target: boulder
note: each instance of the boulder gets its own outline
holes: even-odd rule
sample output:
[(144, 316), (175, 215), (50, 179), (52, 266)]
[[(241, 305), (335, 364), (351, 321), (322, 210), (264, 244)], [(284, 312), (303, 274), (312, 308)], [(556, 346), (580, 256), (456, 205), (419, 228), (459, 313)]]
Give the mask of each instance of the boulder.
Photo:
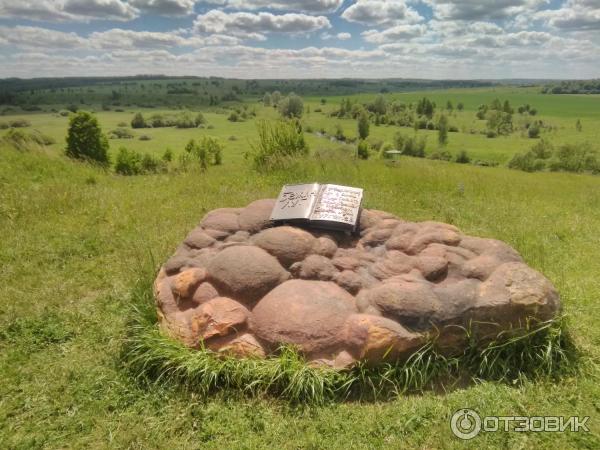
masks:
[(250, 327), (251, 331), (274, 349), (283, 344), (290, 344), (296, 347), (309, 356), (320, 356), (333, 354), (340, 349), (343, 342), (342, 332), (347, 317), (357, 311), (354, 299), (351, 295), (332, 282), (300, 280), (288, 280), (268, 294), (254, 307)]
[(276, 258), (260, 248), (253, 246), (235, 246), (224, 249), (213, 258), (208, 267), (208, 278), (220, 293), (231, 297), (247, 305), (252, 305), (276, 286), (289, 278), (289, 274), (279, 263)]
[(192, 348), (205, 348), (220, 355), (264, 358), (276, 353), (281, 344), (295, 346), (311, 364), (343, 369), (362, 361), (371, 365), (407, 358), (430, 338), (434, 338), (438, 349), (448, 353), (461, 352), (471, 337), (482, 343), (498, 337), (523, 332), (537, 322), (552, 319), (560, 310), (560, 299), (552, 283), (541, 274), (527, 266), (515, 250), (501, 241), (464, 235), (453, 225), (430, 221), (418, 223), (406, 222), (387, 212), (362, 209), (357, 234), (288, 226), (271, 227), (269, 219), (275, 200), (267, 199), (253, 202), (244, 208), (223, 208), (208, 213), (165, 263), (156, 277), (154, 292), (160, 328), (164, 333)]

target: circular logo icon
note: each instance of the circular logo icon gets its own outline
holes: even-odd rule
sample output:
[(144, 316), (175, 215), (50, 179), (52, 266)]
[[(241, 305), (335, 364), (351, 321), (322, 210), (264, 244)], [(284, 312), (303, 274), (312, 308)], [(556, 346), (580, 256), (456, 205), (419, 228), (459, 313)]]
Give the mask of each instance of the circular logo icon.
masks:
[(451, 429), (454, 435), (463, 440), (469, 440), (477, 436), (481, 429), (481, 419), (479, 415), (476, 411), (466, 408), (468, 409), (460, 409), (454, 413), (451, 419)]

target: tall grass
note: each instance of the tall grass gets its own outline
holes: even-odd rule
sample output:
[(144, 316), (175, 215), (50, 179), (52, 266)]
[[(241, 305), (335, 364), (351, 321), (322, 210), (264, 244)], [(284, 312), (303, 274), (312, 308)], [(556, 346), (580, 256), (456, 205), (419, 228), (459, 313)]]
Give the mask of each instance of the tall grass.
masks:
[(447, 357), (438, 350), (434, 339), (426, 344), (405, 361), (385, 364), (375, 367), (360, 363), (351, 369), (338, 371), (333, 369), (312, 367), (291, 347), (282, 346), (276, 354), (265, 359), (248, 358), (242, 359), (218, 355), (206, 349), (192, 350), (163, 335), (158, 329), (150, 285), (150, 276), (136, 285), (132, 293), (132, 308), (122, 353), (123, 366), (136, 378), (144, 383), (176, 386), (205, 396), (220, 391), (238, 392), (252, 397), (270, 395), (295, 403), (321, 404), (325, 402), (344, 400), (363, 400), (368, 401), (390, 399), (404, 394), (433, 389), (449, 390), (466, 382), (488, 380), (515, 385), (527, 380), (557, 379), (577, 371), (578, 354), (569, 337), (564, 317), (534, 326), (518, 336), (502, 337), (483, 346), (470, 338), (463, 353)]

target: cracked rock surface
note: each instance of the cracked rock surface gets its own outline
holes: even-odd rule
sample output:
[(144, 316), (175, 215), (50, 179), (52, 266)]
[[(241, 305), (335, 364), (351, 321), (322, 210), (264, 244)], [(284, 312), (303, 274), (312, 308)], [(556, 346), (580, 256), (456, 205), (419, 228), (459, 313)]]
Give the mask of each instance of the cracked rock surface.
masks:
[(519, 333), (532, 319), (542, 321), (552, 319), (560, 310), (560, 299), (551, 282), (538, 272), (527, 266), (516, 251), (501, 241), (467, 236), (454, 226), (436, 222), (411, 223), (383, 211), (363, 209), (360, 218), (359, 233), (355, 235), (289, 226), (271, 227), (269, 218), (275, 199), (257, 200), (244, 208), (224, 208), (209, 212), (162, 267), (155, 282), (154, 289), (160, 325), (163, 332), (193, 348), (203, 348), (240, 357), (266, 357), (283, 344), (293, 345), (313, 364), (344, 368), (361, 360), (373, 365), (386, 361), (407, 358), (434, 335), (439, 349), (457, 353), (466, 343), (466, 328), (480, 342), (494, 339), (501, 332)]

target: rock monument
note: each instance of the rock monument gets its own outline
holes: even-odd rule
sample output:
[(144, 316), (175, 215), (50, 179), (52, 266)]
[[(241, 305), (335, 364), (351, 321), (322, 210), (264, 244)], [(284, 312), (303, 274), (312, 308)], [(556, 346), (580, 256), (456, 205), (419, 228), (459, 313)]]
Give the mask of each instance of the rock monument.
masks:
[(356, 234), (293, 226), (272, 226), (270, 218), (276, 200), (266, 199), (253, 202), (244, 208), (224, 208), (209, 212), (159, 271), (154, 288), (160, 326), (164, 333), (192, 348), (206, 348), (219, 354), (263, 358), (277, 351), (281, 344), (293, 344), (312, 364), (346, 368), (361, 360), (373, 365), (386, 361), (406, 358), (434, 336), (439, 350), (456, 353), (465, 345), (467, 329), (472, 337), (483, 343), (503, 334), (519, 333), (530, 320), (544, 321), (552, 319), (560, 309), (559, 295), (549, 280), (525, 264), (518, 253), (504, 242), (464, 235), (454, 226), (436, 222), (410, 223), (386, 212), (362, 209)]

